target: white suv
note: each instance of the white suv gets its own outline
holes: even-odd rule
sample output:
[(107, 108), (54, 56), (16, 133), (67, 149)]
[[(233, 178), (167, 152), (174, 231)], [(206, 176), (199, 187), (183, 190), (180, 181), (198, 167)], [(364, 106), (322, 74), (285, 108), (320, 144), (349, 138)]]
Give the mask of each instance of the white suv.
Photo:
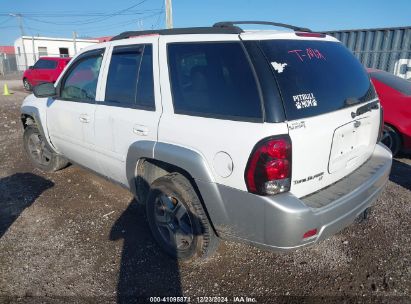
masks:
[(54, 171), (65, 167), (69, 162), (79, 164), (128, 188), (146, 208), (148, 221), (154, 238), (165, 251), (178, 258), (191, 259), (208, 256), (216, 249), (219, 238), (233, 239), (274, 250), (288, 250), (315, 243), (335, 233), (352, 222), (374, 202), (388, 180), (392, 160), (389, 150), (378, 142), (382, 126), (382, 113), (380, 103), (366, 72), (357, 59), (335, 38), (288, 25), (264, 22), (252, 22), (286, 27), (295, 31), (244, 31), (236, 25), (249, 22), (223, 22), (210, 27), (123, 33), (109, 41), (85, 49), (71, 61), (54, 85), (47, 83), (34, 87), (34, 94), (26, 98), (21, 109), (24, 128), (24, 146), (33, 163), (43, 170)]

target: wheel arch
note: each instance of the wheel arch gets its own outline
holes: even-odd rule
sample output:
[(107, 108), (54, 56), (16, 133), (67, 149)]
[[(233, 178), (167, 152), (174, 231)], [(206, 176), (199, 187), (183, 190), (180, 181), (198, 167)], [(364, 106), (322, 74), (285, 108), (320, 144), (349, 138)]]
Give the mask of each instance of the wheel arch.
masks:
[(40, 133), (46, 141), (48, 148), (52, 151), (58, 154), (58, 153), (51, 143), (47, 133), (44, 130), (41, 118), (39, 109), (35, 107), (26, 105), (21, 108), (21, 116), (20, 116), (23, 127), (25, 129), (30, 125), (36, 125)]
[(386, 125), (393, 129), (398, 135), (400, 139), (400, 145), (402, 146), (404, 140), (403, 136), (404, 136), (401, 130), (394, 124), (393, 123), (384, 121), (384, 126)]
[(211, 172), (203, 156), (198, 152), (188, 148), (166, 143), (150, 141), (138, 141), (131, 145), (128, 152), (126, 163), (126, 172), (130, 190), (137, 198), (140, 203), (144, 204), (150, 189), (150, 184), (155, 180), (167, 174), (174, 172), (180, 173), (189, 180), (200, 199), (209, 220), (215, 232), (219, 233), (214, 227), (215, 221), (220, 222), (221, 217), (227, 216), (222, 199)]

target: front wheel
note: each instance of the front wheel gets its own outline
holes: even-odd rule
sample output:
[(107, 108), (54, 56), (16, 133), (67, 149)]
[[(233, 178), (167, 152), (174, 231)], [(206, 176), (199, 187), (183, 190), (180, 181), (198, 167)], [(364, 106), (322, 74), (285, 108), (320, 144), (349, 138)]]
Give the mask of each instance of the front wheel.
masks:
[(146, 207), (147, 216), (151, 231), (153, 236), (163, 250), (171, 256), (181, 260), (188, 261), (207, 258), (214, 253), (218, 246), (219, 241), (213, 230), (205, 212), (199, 199), (189, 180), (179, 173), (173, 173), (159, 178), (152, 183), (147, 200)]
[(25, 128), (23, 138), (25, 151), (33, 165), (37, 168), (49, 172), (53, 172), (61, 169), (68, 165), (68, 161), (62, 156), (57, 154), (49, 149), (47, 144), (45, 140), (40, 133), (38, 129), (35, 125), (30, 125)]
[(391, 127), (387, 125), (384, 125), (383, 134), (381, 141), (381, 142), (389, 148), (394, 156), (400, 151), (401, 147), (401, 138), (397, 131)]
[(25, 78), (23, 80), (23, 85), (25, 89), (25, 90), (30, 91), (32, 91), (32, 87), (29, 81)]

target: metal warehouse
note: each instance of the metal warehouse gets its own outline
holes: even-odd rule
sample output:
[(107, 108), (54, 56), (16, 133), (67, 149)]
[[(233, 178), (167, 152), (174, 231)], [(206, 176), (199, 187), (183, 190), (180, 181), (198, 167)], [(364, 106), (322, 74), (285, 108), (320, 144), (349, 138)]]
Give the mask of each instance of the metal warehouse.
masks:
[(384, 70), (395, 74), (406, 79), (411, 79), (411, 26), (406, 27), (384, 28), (371, 29), (341, 30), (324, 32), (335, 37), (348, 47), (366, 67)]

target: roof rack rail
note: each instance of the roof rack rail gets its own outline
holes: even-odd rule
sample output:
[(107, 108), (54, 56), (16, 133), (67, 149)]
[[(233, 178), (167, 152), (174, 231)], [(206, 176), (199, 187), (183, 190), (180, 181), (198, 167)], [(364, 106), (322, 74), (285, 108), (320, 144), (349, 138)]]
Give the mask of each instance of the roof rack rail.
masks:
[(307, 28), (299, 27), (287, 24), (273, 22), (263, 21), (222, 21), (224, 22), (219, 22), (214, 24), (213, 27), (220, 28), (231, 28), (242, 29), (234, 25), (247, 24), (268, 25), (287, 28), (295, 31), (308, 32), (312, 32), (311, 30)]
[(156, 30), (136, 31), (127, 31), (113, 37), (111, 41), (115, 40), (126, 39), (132, 37), (144, 36), (149, 35), (168, 35), (191, 34), (238, 34), (244, 31), (237, 27), (191, 27), (189, 28), (185, 28), (163, 29)]

